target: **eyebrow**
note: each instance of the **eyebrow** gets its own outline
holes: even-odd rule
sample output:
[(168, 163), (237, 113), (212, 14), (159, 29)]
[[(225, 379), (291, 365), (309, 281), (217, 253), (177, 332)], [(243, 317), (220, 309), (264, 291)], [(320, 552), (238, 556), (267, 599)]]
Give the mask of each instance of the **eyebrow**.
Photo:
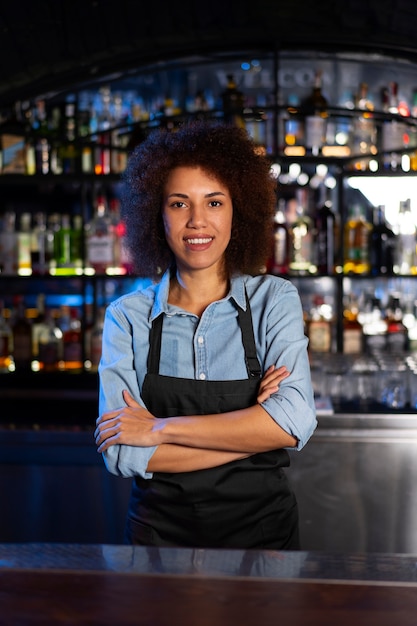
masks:
[[(211, 192), (207, 194), (203, 197), (208, 198), (209, 198), (220, 195), (225, 197), (227, 195), (220, 191), (214, 191), (216, 192)], [(187, 198), (190, 197), (186, 194), (181, 193), (177, 192), (175, 192), (168, 195), (167, 198), (178, 197), (183, 198)]]

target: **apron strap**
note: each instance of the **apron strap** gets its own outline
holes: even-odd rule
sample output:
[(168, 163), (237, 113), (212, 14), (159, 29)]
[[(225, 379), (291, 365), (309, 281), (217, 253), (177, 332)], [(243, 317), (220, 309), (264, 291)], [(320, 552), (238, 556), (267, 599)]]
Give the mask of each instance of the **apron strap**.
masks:
[(247, 305), (246, 311), (244, 310), (236, 304), (242, 336), (243, 343), (245, 351), (245, 360), (249, 378), (261, 378), (261, 368), (257, 357), (255, 340), (254, 338), (253, 325), (250, 305), (247, 293), (245, 288), (246, 305)]
[(152, 325), (150, 332), (149, 345), (149, 350), (147, 362), (147, 370), (149, 374), (159, 374), (159, 368), (161, 345), (162, 330), (163, 318), (163, 314), (161, 314), (153, 320)]
[[(249, 378), (261, 378), (261, 369), (256, 352), (256, 346), (254, 337), (251, 310), (248, 296), (245, 290), (246, 302), (247, 306), (246, 311), (235, 305), (238, 312), (238, 319), (242, 334), (242, 339), (245, 352), (245, 360)], [(153, 320), (150, 332), (150, 344), (147, 362), (147, 370), (149, 374), (158, 374), (160, 358), (162, 329), (163, 321), (163, 314), (161, 314)]]

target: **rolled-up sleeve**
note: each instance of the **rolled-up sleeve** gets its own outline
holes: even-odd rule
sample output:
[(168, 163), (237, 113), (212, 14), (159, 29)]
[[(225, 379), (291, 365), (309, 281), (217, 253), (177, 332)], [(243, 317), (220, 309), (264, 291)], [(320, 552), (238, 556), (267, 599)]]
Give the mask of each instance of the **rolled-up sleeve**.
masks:
[[(302, 449), (313, 433), (317, 425), (316, 413), (307, 348), (308, 340), (305, 333), (302, 307), (298, 292), (293, 284), (288, 281), (278, 280), (273, 283), (273, 291), (269, 296), (265, 314), (261, 318), (257, 329), (266, 339), (264, 362), (265, 369), (272, 363), (278, 366), (285, 365), (291, 375), (280, 384), (279, 390), (262, 403), (263, 407), (276, 422), (287, 432), (297, 439), (297, 450)], [(264, 341), (260, 335), (259, 341)]]
[[(134, 367), (133, 340), (131, 322), (126, 314), (114, 303), (107, 308), (103, 334), (102, 355), (99, 367), (100, 386), (99, 393), (99, 414), (125, 406), (122, 393), (126, 388), (140, 405), (145, 406), (141, 398), (137, 374)], [(152, 478), (152, 473), (147, 472), (148, 463), (156, 448), (114, 444), (103, 453), (104, 464), (110, 473), (124, 477), (131, 477), (137, 475), (147, 478)], [(144, 343), (143, 350), (147, 349)]]

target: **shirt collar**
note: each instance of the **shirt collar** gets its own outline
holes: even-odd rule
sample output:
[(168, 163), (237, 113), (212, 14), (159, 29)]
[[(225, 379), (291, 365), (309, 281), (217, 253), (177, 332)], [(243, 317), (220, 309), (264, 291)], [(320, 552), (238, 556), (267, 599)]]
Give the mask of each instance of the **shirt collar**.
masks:
[[(170, 270), (167, 270), (163, 275), (159, 283), (155, 287), (155, 299), (151, 314), (150, 321), (152, 321), (162, 313), (168, 313), (168, 298), (170, 282)], [(229, 299), (233, 299), (241, 309), (246, 310), (245, 285), (246, 276), (242, 275), (234, 275), (231, 279), (231, 285), (230, 290), (226, 298)]]

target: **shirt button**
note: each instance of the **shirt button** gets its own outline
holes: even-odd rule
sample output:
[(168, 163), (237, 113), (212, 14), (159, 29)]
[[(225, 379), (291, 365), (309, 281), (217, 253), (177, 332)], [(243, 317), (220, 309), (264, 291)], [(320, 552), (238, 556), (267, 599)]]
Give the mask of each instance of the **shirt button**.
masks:
[(200, 381), (201, 380), (205, 380), (206, 379), (206, 375), (203, 373), (202, 372), (199, 376)]
[(204, 338), (201, 336), (199, 336), (198, 339), (198, 343), (199, 345), (203, 345), (204, 343)]

